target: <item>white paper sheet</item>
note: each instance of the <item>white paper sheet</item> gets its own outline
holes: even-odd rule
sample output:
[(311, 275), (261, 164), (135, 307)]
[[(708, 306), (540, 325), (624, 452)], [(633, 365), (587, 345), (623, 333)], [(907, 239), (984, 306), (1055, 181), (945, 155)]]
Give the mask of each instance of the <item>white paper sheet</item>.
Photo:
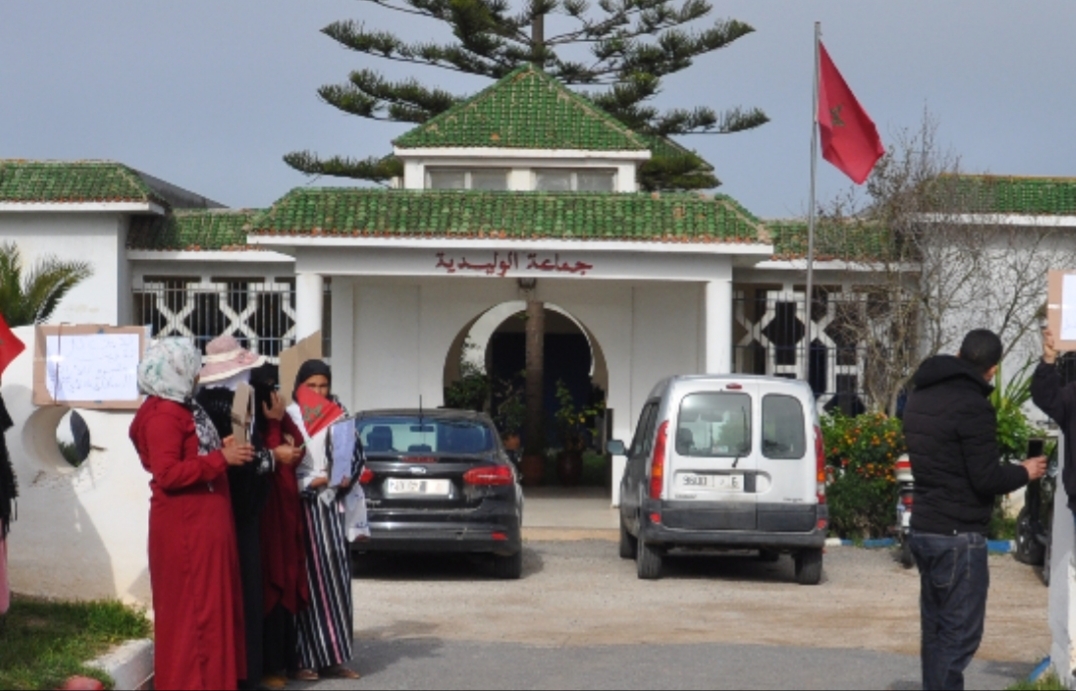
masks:
[(1063, 276), (1061, 308), (1061, 329), (1060, 340), (1067, 341), (1076, 340), (1076, 275), (1067, 274)]
[(50, 396), (57, 401), (137, 401), (139, 397), (137, 382), (137, 370), (140, 358), (140, 337), (136, 334), (92, 334), (94, 335), (46, 336), (46, 386)]
[(330, 430), (332, 449), (332, 463), (329, 487), (339, 487), (345, 479), (350, 477), (352, 461), (356, 446), (355, 427), (355, 419), (345, 419), (332, 425)]

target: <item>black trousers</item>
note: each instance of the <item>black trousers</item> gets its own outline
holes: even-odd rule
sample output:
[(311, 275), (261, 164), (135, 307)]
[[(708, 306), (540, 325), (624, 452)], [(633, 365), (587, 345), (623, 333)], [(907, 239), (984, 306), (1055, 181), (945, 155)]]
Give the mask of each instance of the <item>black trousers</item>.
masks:
[(264, 633), (263, 637), (264, 651), (264, 674), (269, 675), (277, 675), (283, 673), (287, 675), (294, 675), (298, 670), (298, 640), (296, 616), (279, 604), (264, 618)]
[(914, 533), (910, 544), (921, 574), (921, 615), (922, 627), (921, 652), (923, 689), (928, 690), (964, 690), (964, 672), (978, 650), (983, 636), (989, 583), (988, 554), (986, 537), (976, 533), (945, 535)]

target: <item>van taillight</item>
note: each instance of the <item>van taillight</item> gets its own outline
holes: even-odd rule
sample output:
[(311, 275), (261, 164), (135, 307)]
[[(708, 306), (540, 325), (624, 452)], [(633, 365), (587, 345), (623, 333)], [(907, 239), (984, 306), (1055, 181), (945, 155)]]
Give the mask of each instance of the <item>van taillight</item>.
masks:
[(819, 504), (826, 504), (826, 466), (825, 451), (823, 437), (820, 427), (816, 425), (814, 429), (815, 437), (816, 468), (817, 472), (817, 499)]
[(658, 501), (661, 497), (664, 481), (664, 468), (666, 456), (666, 452), (667, 434), (669, 425), (669, 421), (664, 421), (658, 428), (655, 440), (650, 472), (650, 498)]

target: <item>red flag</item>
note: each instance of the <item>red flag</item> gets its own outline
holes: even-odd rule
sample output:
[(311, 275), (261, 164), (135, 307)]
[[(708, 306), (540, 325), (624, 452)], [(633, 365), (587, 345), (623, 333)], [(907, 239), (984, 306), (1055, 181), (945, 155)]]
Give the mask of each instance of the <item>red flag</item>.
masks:
[(294, 393), (294, 398), (300, 409), (308, 436), (313, 437), (344, 415), (343, 409), (328, 399), (321, 396), (307, 387), (302, 386)]
[(823, 158), (850, 177), (857, 184), (862, 184), (868, 177), (875, 164), (885, 151), (874, 123), (856, 99), (832, 61), (823, 45), (819, 42), (820, 61), (819, 70), (818, 118), (821, 136)]
[(0, 315), (0, 377), (10, 363), (14, 361), (25, 348), (25, 346), (22, 341), (18, 339), (8, 326), (2, 315)]

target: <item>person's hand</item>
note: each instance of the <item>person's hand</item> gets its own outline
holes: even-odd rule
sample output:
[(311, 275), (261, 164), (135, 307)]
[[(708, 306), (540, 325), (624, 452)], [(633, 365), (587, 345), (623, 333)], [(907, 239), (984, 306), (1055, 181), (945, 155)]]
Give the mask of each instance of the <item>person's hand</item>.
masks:
[(328, 478), (320, 477), (311, 481), (309, 485), (309, 489), (319, 489), (327, 486), (329, 482)]
[(1054, 365), (1059, 355), (1054, 335), (1050, 329), (1047, 328), (1042, 331), (1043, 341), (1043, 359), (1046, 364)]
[(236, 444), (233, 437), (227, 437), (222, 451), (229, 466), (240, 466), (250, 462), (254, 457), (254, 447), (249, 444)]
[(273, 453), (275, 461), (289, 466), (299, 462), (302, 458), (304, 454), (303, 449), (297, 448), (290, 444), (283, 444), (273, 449)]
[(349, 488), (351, 483), (351, 479), (347, 477), (346, 477), (341, 480), (340, 487), (345, 489)]
[(1047, 458), (1044, 456), (1025, 460), (1022, 465), (1027, 470), (1029, 477), (1029, 481), (1035, 481), (1040, 479), (1046, 475), (1048, 464)]
[(286, 406), (276, 391), (271, 392), (271, 406), (263, 402), (262, 405), (263, 412), (266, 418), (277, 421), (282, 421), (286, 412)]

